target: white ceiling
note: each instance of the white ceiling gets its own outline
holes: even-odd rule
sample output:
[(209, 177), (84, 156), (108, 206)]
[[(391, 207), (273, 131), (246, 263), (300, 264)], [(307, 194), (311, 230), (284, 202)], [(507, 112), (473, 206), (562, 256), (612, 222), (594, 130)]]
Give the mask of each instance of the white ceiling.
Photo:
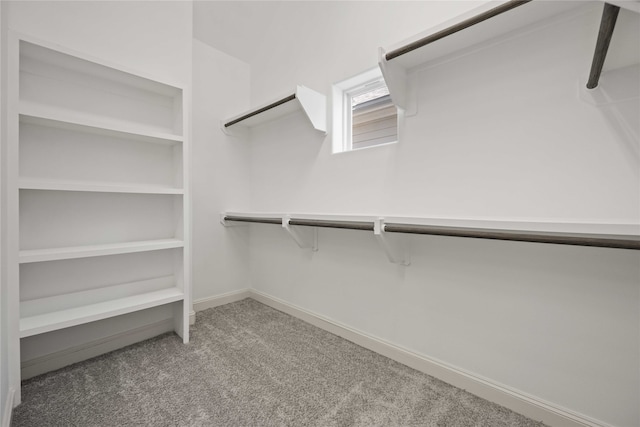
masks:
[(269, 33), (271, 25), (277, 22), (279, 10), (282, 6), (280, 2), (264, 1), (201, 1), (193, 1), (194, 29), (194, 37), (210, 45), (243, 61), (251, 63), (261, 48), (263, 39), (256, 35)]
[(451, 18), (477, 6), (485, 1), (468, 1), (460, 0), (438, 1), (398, 1), (394, 0), (380, 1), (240, 1), (195, 0), (193, 4), (194, 16), (193, 27), (194, 37), (203, 42), (250, 64), (262, 57), (261, 53), (273, 44), (288, 44), (289, 40), (282, 40), (283, 35), (293, 38), (301, 37), (300, 29), (305, 28), (306, 22), (312, 27), (344, 26), (353, 17), (361, 17), (360, 22), (353, 22), (354, 32), (367, 26), (367, 20), (371, 20), (371, 26), (381, 30), (386, 27), (383, 32), (402, 34), (401, 38), (395, 37), (389, 42), (396, 42), (441, 22), (445, 18)]

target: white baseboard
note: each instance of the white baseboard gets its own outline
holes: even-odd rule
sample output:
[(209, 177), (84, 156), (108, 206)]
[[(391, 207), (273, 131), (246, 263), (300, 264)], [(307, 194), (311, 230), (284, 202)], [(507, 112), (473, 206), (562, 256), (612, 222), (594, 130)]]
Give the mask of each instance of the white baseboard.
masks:
[[(607, 424), (534, 397), (434, 359), (413, 352), (344, 325), (325, 317), (253, 289), (245, 289), (195, 301), (193, 307), (196, 312), (245, 299), (252, 298), (275, 309), (279, 310), (398, 362), (420, 371), (533, 419), (554, 427), (613, 427)], [(27, 361), (22, 363), (22, 380), (112, 351), (173, 330), (173, 321), (170, 319), (159, 322)], [(4, 414), (2, 427), (8, 427), (11, 414), (11, 409)], [(12, 391), (9, 397), (10, 402), (5, 404), (12, 408), (14, 396)], [(195, 315), (192, 311), (190, 318)]]
[(251, 289), (241, 289), (243, 290), (234, 291), (223, 294), (217, 296), (206, 298), (201, 299), (194, 301), (193, 306), (195, 312), (202, 311), (206, 309), (212, 308), (230, 303), (239, 301), (251, 297)]
[(112, 351), (119, 349), (124, 347), (174, 330), (173, 319), (167, 319), (162, 321), (139, 327), (117, 334), (69, 348), (26, 361), (21, 362), (21, 377), (23, 380), (73, 364)]
[(15, 389), (9, 387), (8, 393), (6, 399), (4, 403), (4, 408), (1, 427), (10, 427), (11, 423), (14, 398), (15, 396)]
[(430, 375), (482, 398), (498, 404), (537, 421), (541, 421), (550, 426), (557, 427), (612, 427), (607, 424), (534, 397), (444, 363), (415, 353), (364, 333), (307, 310), (255, 290), (250, 290), (250, 297), (273, 308), (293, 316), (375, 352), (424, 373)]

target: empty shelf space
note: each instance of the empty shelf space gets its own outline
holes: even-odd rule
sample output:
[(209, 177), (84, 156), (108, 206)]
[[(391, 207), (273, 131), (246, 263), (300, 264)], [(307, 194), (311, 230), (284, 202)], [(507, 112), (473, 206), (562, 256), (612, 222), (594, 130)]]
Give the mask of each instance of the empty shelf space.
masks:
[(159, 278), (79, 292), (25, 301), (20, 302), (20, 334), (21, 338), (104, 319), (132, 312), (183, 300), (185, 295), (180, 288), (170, 285), (175, 282), (173, 276)]
[(20, 103), (20, 122), (90, 133), (115, 136), (119, 138), (140, 140), (152, 143), (169, 144), (175, 144), (184, 141), (182, 136), (170, 133), (150, 127), (131, 123), (94, 117), (38, 104), (24, 102)]
[(20, 36), (20, 52), (21, 68), (44, 75), (74, 81), (79, 77), (83, 80), (77, 84), (92, 85), (133, 96), (138, 92), (144, 92), (170, 98), (182, 95), (180, 89), (176, 86), (176, 82), (161, 82), (150, 76), (142, 76), (132, 70), (123, 69), (121, 65), (109, 62), (78, 51), (72, 50), (59, 45), (50, 45), (42, 40), (37, 40), (27, 36)]
[(70, 191), (93, 192), (126, 193), (153, 194), (184, 194), (184, 190), (179, 188), (141, 184), (98, 182), (85, 181), (57, 180), (30, 178), (23, 178), (19, 180), (19, 189), (33, 190)]
[(50, 261), (112, 255), (168, 249), (179, 248), (184, 247), (184, 241), (177, 239), (160, 239), (156, 240), (139, 241), (120, 243), (95, 245), (26, 250), (21, 250), (19, 254), (20, 263), (26, 263)]

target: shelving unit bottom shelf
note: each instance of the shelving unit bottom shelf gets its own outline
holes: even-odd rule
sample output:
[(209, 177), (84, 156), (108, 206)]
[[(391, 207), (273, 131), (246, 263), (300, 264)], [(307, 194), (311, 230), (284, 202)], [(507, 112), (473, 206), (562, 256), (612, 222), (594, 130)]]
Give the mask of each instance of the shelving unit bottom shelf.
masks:
[(20, 337), (22, 338), (108, 318), (137, 311), (183, 300), (184, 296), (183, 290), (175, 286), (175, 279), (172, 275), (159, 278), (90, 290), (20, 302)]

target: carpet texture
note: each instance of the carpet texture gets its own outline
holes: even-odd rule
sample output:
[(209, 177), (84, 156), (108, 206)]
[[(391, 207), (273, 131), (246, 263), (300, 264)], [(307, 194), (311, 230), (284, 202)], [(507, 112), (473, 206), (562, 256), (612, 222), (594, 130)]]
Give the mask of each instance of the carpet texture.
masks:
[(168, 334), (50, 373), (23, 382), (23, 403), (14, 411), (13, 426), (373, 426), (541, 426), (541, 424), (400, 364), (251, 299), (199, 312), (189, 345), (183, 345), (176, 335)]

